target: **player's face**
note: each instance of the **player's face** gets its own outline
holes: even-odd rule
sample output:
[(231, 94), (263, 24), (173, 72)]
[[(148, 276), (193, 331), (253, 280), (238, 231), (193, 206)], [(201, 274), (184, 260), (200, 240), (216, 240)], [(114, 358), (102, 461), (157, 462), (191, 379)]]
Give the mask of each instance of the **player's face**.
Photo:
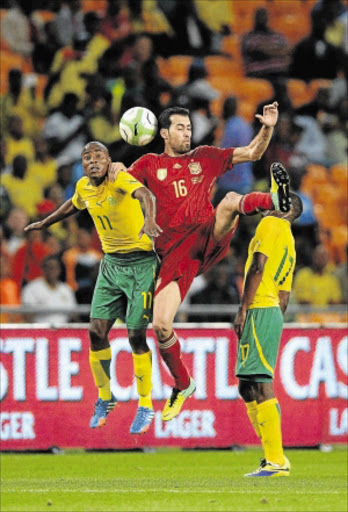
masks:
[(168, 130), (166, 130), (168, 138), (165, 139), (166, 145), (169, 146), (172, 151), (178, 154), (183, 154), (189, 151), (191, 147), (191, 142), (192, 130), (191, 123), (189, 117), (175, 114), (171, 116), (171, 124)]
[(107, 151), (103, 150), (97, 146), (92, 146), (85, 150), (82, 154), (82, 163), (85, 174), (92, 180), (102, 180), (106, 176), (108, 169), (109, 164), (111, 160)]

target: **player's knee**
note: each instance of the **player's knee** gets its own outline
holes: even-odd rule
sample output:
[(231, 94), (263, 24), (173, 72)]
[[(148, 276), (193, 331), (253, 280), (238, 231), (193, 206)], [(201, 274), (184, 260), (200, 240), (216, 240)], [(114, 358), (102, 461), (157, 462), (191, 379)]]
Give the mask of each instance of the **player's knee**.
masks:
[(108, 343), (107, 337), (107, 333), (103, 327), (98, 321), (94, 321), (92, 320), (89, 327), (89, 334), (91, 345), (92, 350), (99, 350), (105, 348)]
[(239, 211), (239, 204), (242, 197), (241, 195), (235, 192), (231, 191), (232, 192), (227, 193), (223, 200), (221, 201), (220, 205), (226, 212), (231, 214)]
[(239, 393), (242, 398), (245, 402), (250, 402), (254, 400), (255, 399), (254, 394), (254, 390), (251, 382), (240, 380), (239, 383), (238, 387)]
[(133, 353), (137, 354), (141, 354), (145, 353), (149, 351), (149, 348), (146, 341), (146, 331), (140, 330), (134, 330), (132, 329), (128, 331), (129, 339), (129, 340)]
[(170, 322), (164, 318), (158, 318), (154, 317), (152, 326), (158, 340), (159, 341), (161, 341), (167, 338), (171, 333), (173, 328), (171, 322)]

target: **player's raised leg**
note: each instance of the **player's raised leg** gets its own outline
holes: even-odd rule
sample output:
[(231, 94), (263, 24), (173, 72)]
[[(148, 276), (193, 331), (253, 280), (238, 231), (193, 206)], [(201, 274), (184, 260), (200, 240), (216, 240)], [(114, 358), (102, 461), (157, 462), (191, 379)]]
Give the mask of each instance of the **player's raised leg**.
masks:
[(167, 401), (163, 410), (162, 415), (163, 421), (169, 421), (178, 415), (186, 398), (192, 395), (195, 390), (195, 384), (182, 360), (180, 343), (173, 328), (174, 319), (181, 302), (180, 290), (177, 282), (173, 281), (166, 286), (156, 295), (154, 303), (153, 322), (153, 326), (159, 345), (160, 353), (167, 366), (175, 380), (175, 386), (170, 397)]
[(90, 422), (90, 427), (95, 428), (105, 426), (107, 415), (114, 409), (117, 404), (117, 398), (111, 393), (110, 380), (111, 350), (108, 338), (108, 334), (115, 320), (91, 318), (89, 333), (91, 344), (89, 359), (94, 381), (98, 389), (99, 396), (94, 406), (94, 412)]

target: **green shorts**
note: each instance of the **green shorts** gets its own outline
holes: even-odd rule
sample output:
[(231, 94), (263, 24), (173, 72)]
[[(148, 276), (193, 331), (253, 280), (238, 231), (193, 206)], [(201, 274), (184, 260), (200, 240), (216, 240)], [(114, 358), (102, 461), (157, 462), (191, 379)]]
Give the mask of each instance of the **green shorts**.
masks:
[(283, 316), (279, 307), (272, 307), (268, 308), (257, 308), (248, 310), (242, 336), (238, 343), (238, 348), (236, 370), (236, 375), (239, 379), (257, 382), (268, 382), (273, 380), (275, 368), (283, 325)]
[(132, 253), (122, 254), (106, 254), (101, 262), (98, 276), (93, 296), (90, 317), (93, 318), (113, 320), (120, 319), (124, 321), (129, 329), (145, 329), (152, 318), (152, 308), (154, 287), (158, 269), (158, 259), (154, 252), (137, 251)]

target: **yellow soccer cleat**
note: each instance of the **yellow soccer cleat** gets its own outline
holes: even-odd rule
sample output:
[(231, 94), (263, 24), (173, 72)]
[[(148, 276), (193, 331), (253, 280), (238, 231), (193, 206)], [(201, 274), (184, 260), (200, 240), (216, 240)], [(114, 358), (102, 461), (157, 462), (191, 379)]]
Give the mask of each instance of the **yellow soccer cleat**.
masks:
[(291, 466), (289, 461), (285, 456), (285, 461), (283, 465), (276, 464), (268, 462), (266, 459), (261, 459), (261, 463), (259, 468), (253, 472), (243, 475), (246, 477), (285, 477), (290, 475), (290, 470)]
[(189, 387), (183, 390), (180, 390), (176, 388), (173, 388), (171, 397), (167, 401), (163, 410), (162, 415), (162, 421), (170, 421), (180, 413), (181, 409), (186, 398), (190, 397), (194, 393), (196, 386), (192, 378), (190, 378), (190, 382)]

